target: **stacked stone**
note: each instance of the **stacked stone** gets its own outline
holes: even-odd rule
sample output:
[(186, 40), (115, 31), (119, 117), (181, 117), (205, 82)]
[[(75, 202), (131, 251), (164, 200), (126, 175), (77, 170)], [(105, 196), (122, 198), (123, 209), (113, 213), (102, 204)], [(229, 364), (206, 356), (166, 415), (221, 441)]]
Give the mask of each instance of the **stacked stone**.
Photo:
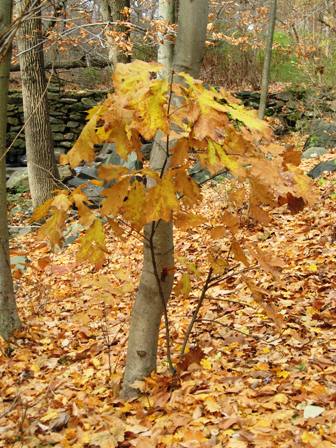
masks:
[[(49, 106), (50, 112), (50, 121), (53, 134), (55, 149), (55, 153), (58, 159), (61, 154), (67, 152), (72, 146), (78, 137), (86, 121), (87, 111), (103, 99), (106, 95), (107, 91), (62, 91), (56, 86), (51, 86), (48, 91)], [(7, 163), (14, 165), (22, 165), (25, 154), (24, 128), (24, 118), (22, 100), (22, 95), (20, 91), (9, 91), (8, 114), (7, 137), (7, 147), (14, 141), (10, 151), (7, 156)], [(21, 131), (20, 136), (16, 135)]]

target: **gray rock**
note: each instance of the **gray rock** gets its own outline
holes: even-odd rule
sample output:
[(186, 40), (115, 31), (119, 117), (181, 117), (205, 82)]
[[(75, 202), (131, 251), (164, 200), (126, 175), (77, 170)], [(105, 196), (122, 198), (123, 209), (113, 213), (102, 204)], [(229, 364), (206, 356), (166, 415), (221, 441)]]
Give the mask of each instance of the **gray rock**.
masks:
[(60, 133), (54, 133), (53, 136), (54, 141), (60, 142), (58, 141), (63, 141), (64, 137), (64, 135)]
[(87, 179), (85, 180), (80, 178), (76, 176), (77, 177), (72, 177), (71, 179), (66, 182), (66, 184), (70, 187), (76, 188), (84, 184), (87, 184), (88, 180)]
[(90, 179), (87, 178), (85, 179), (76, 176), (65, 183), (70, 187), (76, 188), (80, 186), (85, 184), (86, 185), (83, 189), (83, 191), (87, 196), (95, 205), (99, 204), (102, 199), (101, 193), (103, 190), (103, 188), (97, 186), (90, 183)]
[(10, 258), (10, 262), (11, 266), (15, 268), (15, 270), (25, 271), (27, 266), (28, 258), (25, 256), (11, 256)]
[(111, 164), (123, 166), (129, 169), (133, 170), (133, 169), (137, 170), (142, 168), (142, 164), (137, 158), (137, 156), (135, 152), (130, 153), (127, 160), (126, 161), (121, 158), (117, 153), (115, 149), (115, 145), (113, 144), (107, 144), (103, 146), (103, 148), (102, 152), (108, 155), (105, 159), (105, 163), (107, 164)]
[(11, 175), (7, 181), (6, 186), (9, 189), (13, 189), (18, 190), (22, 192), (27, 191), (29, 190), (28, 173), (28, 169), (25, 167), (21, 168), (19, 168), (11, 174)]
[(336, 146), (336, 122), (327, 122), (322, 120), (318, 120), (313, 123), (311, 129), (311, 133), (304, 145), (305, 150), (312, 147), (320, 147), (331, 148)]
[(63, 141), (58, 144), (64, 148), (69, 149), (73, 146), (73, 141)]
[(97, 179), (97, 170), (95, 165), (91, 165), (93, 166), (82, 166), (75, 168), (77, 175), (80, 179), (84, 179), (88, 180), (93, 179)]
[(66, 128), (64, 124), (51, 124), (51, 128), (53, 133), (62, 132), (64, 132), (65, 128)]
[(72, 104), (71, 105), (76, 103), (79, 101), (75, 98), (61, 98), (59, 99), (60, 103), (68, 104)]
[(78, 112), (82, 111), (85, 111), (86, 107), (85, 109), (84, 103), (83, 105), (82, 103), (77, 101), (73, 104), (71, 104), (70, 109), (72, 111)]
[(83, 123), (83, 119), (85, 116), (84, 114), (78, 113), (71, 113), (69, 116), (70, 119), (75, 121), (79, 121), (79, 122)]
[(75, 134), (73, 133), (68, 133), (64, 134), (64, 140), (70, 141), (74, 141), (75, 137)]
[(19, 121), (18, 118), (14, 117), (10, 117), (10, 115), (7, 120), (7, 121), (9, 125), (17, 126), (19, 125)]
[(78, 128), (82, 126), (78, 121), (70, 121), (68, 122), (67, 122), (66, 126), (69, 128)]
[(98, 103), (92, 98), (83, 97), (81, 100), (81, 103), (86, 106), (88, 107), (92, 107), (96, 105)]
[(308, 176), (314, 179), (318, 178), (323, 172), (332, 172), (336, 171), (336, 159), (320, 163), (311, 170), (308, 174)]
[(50, 119), (50, 123), (53, 124), (63, 124), (63, 120), (60, 119), (53, 116), (50, 116), (49, 119)]
[(326, 149), (327, 148), (314, 146), (309, 148), (302, 153), (302, 159), (306, 159), (315, 158), (323, 155), (327, 153), (329, 151)]
[(61, 181), (64, 182), (73, 177), (73, 172), (68, 165), (59, 165), (58, 168), (59, 176)]
[(152, 141), (151, 143), (147, 143), (142, 145), (141, 150), (141, 151), (143, 155), (145, 160), (149, 160), (150, 159), (150, 155), (153, 145)]

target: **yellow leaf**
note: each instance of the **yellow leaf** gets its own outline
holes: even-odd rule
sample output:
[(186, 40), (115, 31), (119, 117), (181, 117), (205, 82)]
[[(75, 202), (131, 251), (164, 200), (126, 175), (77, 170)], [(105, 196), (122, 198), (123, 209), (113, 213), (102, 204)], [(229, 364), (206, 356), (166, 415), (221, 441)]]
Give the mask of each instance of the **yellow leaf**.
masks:
[(151, 73), (156, 73), (162, 70), (162, 65), (154, 62), (149, 63), (140, 60), (136, 60), (129, 64), (123, 64), (121, 63), (117, 64), (112, 77), (115, 89), (122, 93), (137, 92), (143, 85), (147, 85), (151, 78)]
[(85, 204), (89, 204), (90, 202), (87, 197), (85, 193), (83, 193), (80, 189), (76, 189), (72, 194), (72, 198), (77, 208), (79, 216), (79, 223), (85, 227), (87, 227), (91, 225), (95, 218), (95, 216), (91, 209)]
[(98, 136), (96, 132), (97, 122), (100, 116), (104, 109), (104, 106), (100, 105), (101, 106), (96, 107), (93, 113), (88, 122), (84, 127), (79, 137), (70, 151), (66, 154), (67, 160), (71, 167), (73, 168), (79, 165), (83, 161), (90, 163), (95, 159), (94, 145), (101, 143), (101, 141)]
[(72, 201), (68, 194), (66, 193), (61, 193), (57, 195), (56, 195), (53, 200), (51, 204), (51, 206), (56, 208), (60, 210), (67, 211), (70, 207), (72, 205)]
[(213, 270), (213, 273), (216, 274), (220, 274), (224, 272), (227, 267), (227, 260), (216, 256), (210, 253), (208, 256), (210, 265)]
[(174, 222), (177, 228), (178, 228), (185, 231), (190, 229), (191, 228), (198, 226), (206, 222), (207, 218), (203, 217), (205, 216), (197, 215), (191, 213), (177, 212), (174, 218)]
[(293, 178), (293, 184), (294, 182), (293, 189), (297, 193), (293, 195), (297, 197), (302, 197), (307, 204), (313, 205), (317, 200), (317, 195), (313, 187), (313, 183), (311, 179), (307, 176), (296, 166), (289, 164), (287, 166), (288, 171), (292, 174)]
[(168, 222), (172, 219), (172, 212), (178, 209), (179, 205), (176, 195), (175, 187), (172, 176), (172, 172), (168, 171), (157, 184), (153, 187), (147, 190), (146, 207), (145, 212), (145, 216), (146, 222), (156, 221), (161, 219)]
[(310, 264), (308, 267), (309, 271), (313, 272), (317, 272), (318, 270), (318, 268), (316, 264)]
[(148, 90), (134, 102), (134, 100), (131, 104), (136, 110), (136, 112), (133, 123), (135, 130), (136, 128), (147, 141), (153, 139), (158, 130), (168, 133), (168, 121), (165, 109), (166, 109), (168, 84), (166, 80), (160, 80), (152, 81)]
[(263, 309), (267, 316), (272, 319), (279, 331), (281, 331), (283, 323), (283, 318), (279, 313), (276, 305), (267, 301), (268, 294), (267, 291), (257, 286), (254, 281), (250, 278), (242, 275), (242, 278), (245, 282), (251, 291), (254, 299)]
[(146, 195), (146, 191), (145, 187), (143, 183), (136, 180), (131, 186), (131, 188), (128, 194), (127, 199), (123, 202), (122, 211), (125, 218), (131, 222), (131, 224), (135, 226), (135, 228), (140, 229), (145, 223), (148, 218), (145, 213)]
[(317, 447), (320, 446), (321, 440), (321, 438), (316, 434), (312, 432), (304, 431), (301, 435), (301, 439), (303, 443), (308, 444), (309, 444), (313, 447)]
[(39, 221), (47, 215), (50, 209), (51, 205), (53, 201), (53, 198), (50, 198), (42, 204), (35, 209), (30, 219), (30, 222), (34, 222)]
[(266, 123), (258, 118), (256, 111), (247, 110), (246, 108), (240, 105), (224, 105), (225, 110), (229, 113), (232, 118), (241, 122), (248, 128), (253, 131), (257, 131), (267, 138), (270, 138), (272, 132)]
[(107, 198), (102, 201), (102, 214), (108, 216), (116, 216), (120, 210), (124, 203), (124, 201), (127, 196), (130, 181), (129, 178), (124, 178), (119, 182), (113, 185), (109, 188), (103, 191), (101, 194)]
[[(226, 445), (225, 444), (226, 448), (248, 448), (248, 443), (244, 441), (239, 439), (231, 438), (227, 444)], [(228, 434), (233, 434), (234, 432), (233, 430), (232, 432)], [(229, 431), (224, 431), (227, 433), (231, 430), (227, 430)]]
[(187, 298), (189, 295), (191, 289), (190, 278), (190, 277), (188, 273), (184, 273), (176, 284), (174, 290), (176, 298), (177, 297)]
[(105, 259), (105, 254), (106, 250), (105, 243), (105, 236), (103, 226), (100, 220), (96, 219), (91, 225), (84, 235), (79, 239), (79, 251), (77, 255), (78, 261), (87, 261), (93, 264), (98, 268), (104, 263)]
[(45, 239), (49, 240), (52, 247), (59, 246), (61, 242), (63, 229), (65, 225), (66, 214), (64, 210), (54, 209), (52, 215), (40, 229), (38, 235), (40, 239)]
[(191, 207), (198, 203), (200, 201), (201, 197), (200, 187), (197, 184), (186, 172), (185, 168), (174, 170), (175, 176), (174, 182), (175, 180), (176, 191), (182, 195), (182, 201), (186, 206)]
[(287, 379), (290, 374), (289, 372), (285, 370), (277, 369), (276, 374), (278, 378), (282, 378)]
[(215, 412), (219, 412), (221, 409), (220, 405), (217, 402), (213, 397), (210, 396), (204, 400), (204, 404), (207, 410), (212, 413)]
[(46, 414), (43, 415), (40, 419), (40, 421), (45, 422), (46, 422), (55, 418), (59, 415), (59, 409), (51, 409), (49, 408)]
[(119, 178), (124, 175), (129, 174), (132, 172), (128, 168), (118, 165), (114, 165), (110, 164), (108, 165), (101, 165), (98, 169), (98, 174), (99, 178), (103, 179), (106, 181), (111, 181)]
[(208, 144), (208, 152), (209, 168), (214, 167), (215, 170), (226, 168), (235, 176), (242, 179), (246, 178), (246, 170), (235, 160), (230, 156), (225, 153), (223, 146), (209, 139)]
[(212, 361), (208, 358), (204, 358), (200, 361), (200, 365), (205, 369), (208, 370), (212, 370)]
[(241, 262), (247, 267), (251, 266), (240, 244), (234, 238), (231, 246), (232, 253), (233, 253), (236, 260)]
[(211, 238), (215, 240), (220, 239), (226, 236), (227, 234), (227, 230), (226, 226), (220, 225), (222, 226), (215, 226), (215, 227), (211, 229), (210, 234)]
[(171, 160), (171, 165), (172, 167), (176, 167), (184, 164), (185, 160), (188, 158), (189, 144), (188, 140), (186, 139), (180, 139), (176, 144), (171, 150), (172, 155)]

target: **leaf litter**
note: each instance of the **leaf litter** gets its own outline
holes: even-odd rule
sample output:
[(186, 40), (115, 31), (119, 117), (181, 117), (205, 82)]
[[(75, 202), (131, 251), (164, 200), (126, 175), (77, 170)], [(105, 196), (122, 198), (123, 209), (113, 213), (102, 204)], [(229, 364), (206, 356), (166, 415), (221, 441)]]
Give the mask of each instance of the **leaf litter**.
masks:
[[(139, 238), (129, 237), (126, 230), (124, 241), (117, 240), (111, 231), (107, 233), (107, 261), (99, 271), (75, 261), (75, 244), (53, 255), (34, 233), (13, 239), (12, 253), (24, 253), (29, 259), (25, 271), (14, 276), (19, 309), (24, 327), (8, 344), (1, 340), (0, 389), (0, 447), (98, 447), (109, 448), (222, 447), (235, 448), (266, 447), (308, 447), (331, 448), (336, 446), (336, 353), (335, 198), (335, 174), (316, 182), (321, 199), (317, 205), (293, 215), (281, 208), (270, 213), (271, 225), (251, 224), (244, 237), (250, 248), (248, 259), (251, 264), (246, 275), (255, 286), (249, 288), (238, 274), (209, 290), (194, 327), (183, 360), (178, 357), (184, 336), (204, 282), (209, 261), (208, 248), (227, 251), (228, 241), (224, 234), (216, 243), (209, 236), (204, 224), (187, 232), (181, 229), (176, 231), (176, 276), (180, 283), (169, 305), (172, 346), (177, 372), (176, 378), (169, 375), (165, 356), (164, 327), (161, 331), (157, 373), (137, 385), (143, 393), (140, 399), (124, 403), (118, 397), (125, 355), (130, 310), (138, 283), (142, 256), (142, 245)], [(209, 219), (222, 211), (231, 186), (222, 183), (205, 186), (205, 197), (200, 212)], [(271, 272), (262, 271), (252, 263), (255, 258), (271, 267)], [(267, 294), (268, 310), (258, 302), (258, 294)], [(303, 162), (308, 171), (310, 162)]]

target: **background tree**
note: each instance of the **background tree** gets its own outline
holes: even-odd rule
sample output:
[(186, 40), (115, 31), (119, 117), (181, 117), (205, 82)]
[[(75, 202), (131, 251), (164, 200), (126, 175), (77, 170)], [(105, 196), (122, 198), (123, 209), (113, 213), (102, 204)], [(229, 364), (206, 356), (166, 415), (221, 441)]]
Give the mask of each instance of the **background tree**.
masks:
[(270, 72), (272, 56), (272, 52), (274, 33), (275, 25), (276, 21), (277, 7), (277, 0), (272, 0), (270, 12), (269, 23), (267, 37), (264, 60), (262, 76), (260, 101), (258, 113), (259, 118), (263, 120), (265, 113), (270, 77)]
[(165, 68), (165, 76), (169, 75), (173, 63), (174, 49), (174, 38), (169, 32), (168, 26), (174, 24), (176, 20), (177, 6), (177, 0), (160, 0), (159, 3), (159, 18), (164, 20), (167, 27), (166, 32), (159, 34), (158, 62), (162, 64)]
[[(132, 313), (129, 334), (127, 356), (123, 384), (123, 397), (129, 397), (137, 393), (133, 386), (134, 381), (146, 377), (156, 368), (159, 331), (162, 315), (165, 314), (166, 328), (168, 324), (166, 313), (166, 307), (171, 293), (173, 282), (174, 251), (173, 234), (173, 222), (160, 221), (146, 224), (144, 234), (144, 264), (139, 287)], [(208, 0), (185, 0), (179, 4), (178, 23), (178, 32), (174, 62), (174, 71), (179, 72), (183, 71), (194, 76), (199, 75), (204, 50), (208, 15)], [(157, 143), (153, 148), (151, 155), (150, 164), (155, 171), (162, 172), (168, 168), (167, 152)], [(162, 271), (166, 274), (163, 279), (161, 275)]]
[[(18, 32), (17, 41), (21, 73), (23, 103), (25, 122), (25, 138), (30, 191), (34, 208), (52, 196), (53, 190), (57, 187), (58, 172), (54, 152), (54, 148), (50, 124), (47, 91), (47, 84), (44, 69), (43, 40), (41, 20), (41, 11), (39, 9), (32, 18), (24, 20)], [(19, 8), (21, 12), (33, 3), (20, 2)]]
[[(11, 48), (7, 48), (7, 52), (4, 56), (0, 56), (0, 335), (5, 338), (8, 338), (14, 330), (20, 327), (20, 322), (17, 311), (10, 266), (8, 232), (7, 212), (6, 191), (6, 169), (5, 162), (6, 140), (7, 110), (8, 89), (11, 52)], [(10, 24), (12, 15), (12, 0), (1, 0), (0, 3), (0, 37)]]
[(119, 24), (107, 27), (106, 37), (109, 45), (108, 53), (109, 61), (113, 69), (117, 62), (121, 62), (125, 63), (130, 61), (130, 57), (127, 50), (127, 41), (129, 37), (129, 33), (130, 29), (127, 25), (123, 25), (122, 22), (128, 19), (130, 4), (130, 0), (100, 0), (100, 7), (103, 20), (107, 22), (120, 22)]

